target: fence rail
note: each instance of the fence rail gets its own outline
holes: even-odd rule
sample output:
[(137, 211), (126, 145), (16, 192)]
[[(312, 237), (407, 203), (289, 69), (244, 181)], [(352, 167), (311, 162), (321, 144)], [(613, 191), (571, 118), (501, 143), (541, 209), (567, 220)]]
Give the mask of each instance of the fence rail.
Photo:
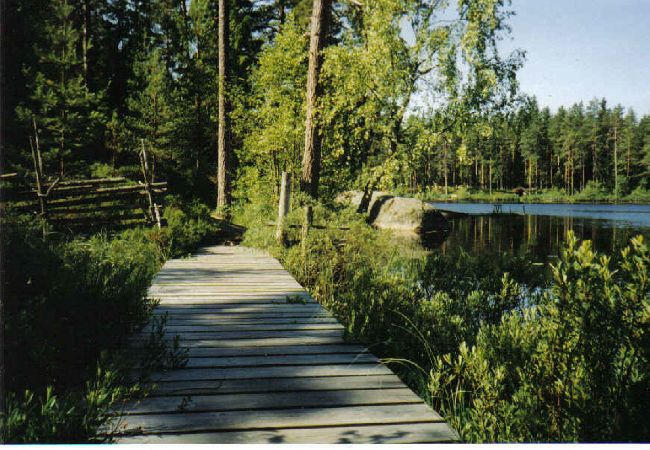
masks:
[(136, 183), (120, 176), (100, 179), (50, 180), (41, 182), (40, 186), (29, 190), (4, 188), (4, 205), (15, 211), (34, 214), (43, 217), (51, 224), (64, 226), (68, 228), (92, 228), (97, 226), (121, 228), (128, 226), (155, 224), (160, 225), (160, 215), (159, 210), (162, 206), (162, 196), (167, 190), (167, 182), (143, 183)]

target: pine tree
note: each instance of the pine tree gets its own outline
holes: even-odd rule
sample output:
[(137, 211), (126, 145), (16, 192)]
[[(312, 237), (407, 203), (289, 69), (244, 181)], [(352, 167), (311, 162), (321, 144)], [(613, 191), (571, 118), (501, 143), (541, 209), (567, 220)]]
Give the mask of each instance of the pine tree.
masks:
[[(136, 80), (132, 80), (134, 95), (127, 100), (130, 113), (130, 123), (134, 140), (132, 147), (139, 152), (141, 147), (141, 140), (144, 139), (146, 151), (151, 152), (154, 158), (166, 160), (171, 158), (169, 139), (172, 113), (169, 104), (169, 74), (163, 61), (163, 53), (161, 49), (154, 49), (148, 57), (143, 56), (136, 64), (135, 68)], [(140, 82), (138, 90), (135, 86), (138, 80)]]
[[(229, 22), (229, 0), (219, 0), (219, 6), (218, 21), (219, 25), (218, 34), (218, 59), (219, 65), (218, 88), (218, 134), (217, 138), (218, 150), (217, 193), (217, 207), (223, 210), (227, 210), (230, 205), (230, 160), (232, 159), (231, 152), (230, 129), (230, 107), (228, 86), (229, 82)], [(227, 217), (227, 211), (224, 211)]]
[(316, 104), (322, 89), (322, 82), (319, 84), (319, 77), (322, 60), (321, 52), (324, 46), (331, 5), (331, 0), (314, 0), (313, 5), (311, 23), (311, 33), (309, 53), (309, 61), (307, 81), (305, 130), (305, 143), (303, 156), (301, 189), (313, 197), (317, 197), (321, 162), (321, 144), (319, 132), (316, 126)]
[(25, 122), (35, 121), (39, 130), (41, 147), (47, 164), (55, 160), (60, 177), (65, 175), (65, 162), (73, 156), (77, 159), (92, 156), (92, 152), (99, 144), (103, 134), (101, 126), (105, 117), (102, 106), (103, 92), (90, 92), (86, 86), (82, 60), (79, 55), (80, 35), (72, 20), (73, 8), (66, 0), (56, 0), (51, 3), (51, 15), (44, 28), (44, 34), (48, 41), (43, 47), (34, 49), (39, 59), (37, 65), (26, 69), (26, 76), (31, 79), (30, 86), (31, 94), (29, 100), (17, 108), (18, 116)]

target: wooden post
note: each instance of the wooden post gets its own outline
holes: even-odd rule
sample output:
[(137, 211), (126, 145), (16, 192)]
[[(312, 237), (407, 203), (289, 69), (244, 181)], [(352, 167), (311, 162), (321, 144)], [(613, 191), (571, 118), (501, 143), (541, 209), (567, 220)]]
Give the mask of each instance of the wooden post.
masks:
[(149, 168), (144, 139), (141, 139), (142, 149), (140, 157), (142, 171), (149, 204), (150, 216), (152, 221), (156, 222), (158, 228), (161, 228), (161, 220), (158, 205), (154, 202), (151, 185), (155, 176), (152, 169), (150, 177), (149, 175)]
[(311, 205), (307, 205), (305, 208), (305, 213), (304, 220), (302, 228), (301, 236), (302, 254), (304, 263), (306, 261), (307, 245), (307, 239), (310, 227), (313, 221), (313, 210)]
[(282, 176), (281, 189), (279, 202), (278, 223), (277, 221), (276, 239), (281, 245), (284, 241), (284, 218), (288, 213), (290, 204), (291, 180), (289, 174), (283, 171)]

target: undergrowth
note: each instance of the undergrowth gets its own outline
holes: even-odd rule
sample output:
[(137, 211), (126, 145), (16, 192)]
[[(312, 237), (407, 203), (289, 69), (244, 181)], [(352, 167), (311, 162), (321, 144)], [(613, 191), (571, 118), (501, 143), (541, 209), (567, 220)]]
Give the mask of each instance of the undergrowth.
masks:
[(5, 344), (7, 412), (0, 420), (4, 441), (12, 443), (65, 443), (102, 441), (110, 437), (96, 432), (109, 419), (109, 412), (127, 398), (147, 393), (138, 383), (134, 385), (127, 375), (136, 366), (145, 374), (161, 367), (182, 365), (185, 357), (177, 342), (166, 343), (164, 339), (164, 319), (154, 318), (144, 351), (124, 353), (128, 337), (143, 327), (149, 321), (155, 302), (147, 298), (147, 289), (165, 259), (185, 254), (217, 234), (220, 228), (209, 216), (208, 208), (198, 204), (182, 209), (172, 204), (165, 210), (168, 225), (160, 229), (137, 228), (117, 233), (104, 232), (86, 237), (69, 236), (46, 227), (45, 238), (41, 223), (26, 216), (8, 216), (3, 219), (3, 242), (6, 262), (3, 283), (5, 298)]

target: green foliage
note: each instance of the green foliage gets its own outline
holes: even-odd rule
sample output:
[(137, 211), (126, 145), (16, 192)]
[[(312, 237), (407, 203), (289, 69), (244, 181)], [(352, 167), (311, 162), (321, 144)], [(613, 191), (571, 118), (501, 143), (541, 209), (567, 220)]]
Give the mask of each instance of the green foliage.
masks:
[(186, 255), (200, 245), (214, 240), (220, 229), (215, 219), (211, 217), (209, 208), (205, 205), (196, 201), (181, 208), (174, 198), (167, 197), (168, 205), (165, 209), (163, 215), (168, 225), (159, 233), (153, 232), (159, 240), (165, 259)]
[[(41, 224), (26, 217), (8, 217), (3, 220), (3, 243), (8, 263), (3, 277), (6, 321), (5, 329), (6, 387), (8, 396), (8, 414), (3, 421), (9, 442), (81, 442), (94, 439), (98, 427), (106, 421), (108, 410), (120, 401), (138, 391), (125, 377), (136, 362), (128, 355), (115, 353), (116, 349), (125, 346), (127, 337), (143, 326), (149, 317), (154, 302), (146, 298), (147, 288), (166, 257), (185, 253), (218, 232), (218, 228), (210, 217), (208, 208), (198, 203), (183, 211), (170, 205), (168, 216), (169, 225), (159, 230), (132, 229), (111, 236), (102, 234), (65, 240), (48, 230), (44, 239)], [(184, 356), (175, 342), (169, 346), (161, 337), (165, 324), (155, 322), (146, 349), (147, 360), (141, 363), (141, 367), (177, 366), (183, 364)], [(111, 353), (106, 357), (100, 356), (107, 350)]]
[(117, 403), (132, 397), (140, 392), (140, 386), (126, 382), (124, 364), (109, 360), (105, 355), (98, 362), (96, 370), (80, 391), (59, 393), (51, 386), (46, 387), (41, 396), (30, 390), (25, 390), (21, 396), (10, 392), (7, 398), (7, 407), (6, 416), (0, 419), (0, 423), (3, 427), (7, 442), (14, 444), (29, 443), (81, 442), (102, 442), (108, 438), (96, 435), (97, 430), (109, 420), (113, 409)]
[(584, 189), (578, 193), (575, 197), (576, 200), (583, 201), (595, 201), (602, 200), (607, 198), (611, 195), (607, 190), (603, 184), (597, 181), (589, 181), (586, 185)]
[(31, 94), (17, 109), (18, 116), (26, 124), (25, 128), (30, 129), (33, 118), (41, 134), (39, 138), (46, 165), (56, 163), (54, 169), (63, 175), (66, 160), (91, 157), (87, 147), (97, 146), (102, 136), (101, 123), (105, 120), (102, 91), (94, 92), (90, 91), (85, 80), (79, 51), (81, 37), (73, 22), (74, 7), (65, 0), (58, 0), (48, 5), (50, 14), (44, 26), (47, 43), (36, 49), (38, 61), (34, 66), (25, 68)]
[(649, 431), (643, 412), (650, 387), (648, 349), (649, 317), (648, 313), (650, 286), (648, 281), (649, 251), (641, 237), (634, 238), (616, 259), (596, 254), (587, 240), (581, 246), (571, 234), (560, 261), (553, 268), (553, 284), (536, 306), (507, 314), (498, 325), (482, 326), (472, 347), (463, 344), (457, 352), (438, 357), (430, 375), (430, 390), (442, 410), (453, 417), (453, 423), (465, 439), (481, 442), (508, 441), (641, 441), (647, 439)]
[[(306, 85), (307, 42), (302, 31), (291, 18), (282, 28), (273, 45), (265, 47), (260, 54), (258, 67), (253, 71), (251, 78), (252, 92), (245, 102), (240, 102), (235, 114), (239, 120), (235, 121), (235, 127), (246, 137), (239, 155), (240, 160), (247, 165), (242, 175), (246, 177), (246, 171), (255, 171), (256, 176), (277, 184), (282, 170), (299, 175), (301, 158), (304, 142), (304, 100)], [(253, 180), (246, 180), (249, 188), (258, 184)]]

